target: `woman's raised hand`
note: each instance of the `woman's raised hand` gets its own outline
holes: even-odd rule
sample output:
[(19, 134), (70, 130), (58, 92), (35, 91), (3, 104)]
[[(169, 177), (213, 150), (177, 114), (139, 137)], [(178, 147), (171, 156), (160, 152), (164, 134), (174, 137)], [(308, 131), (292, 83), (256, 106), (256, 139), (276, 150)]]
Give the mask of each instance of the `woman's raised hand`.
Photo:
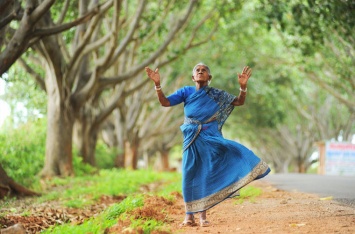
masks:
[(156, 85), (160, 85), (160, 77), (159, 70), (158, 68), (154, 69), (156, 70), (154, 71), (148, 67), (145, 67), (145, 70), (148, 76), (151, 80), (153, 80)]
[(238, 81), (241, 87), (244, 86), (246, 86), (247, 82), (250, 77), (252, 73), (252, 69), (250, 67), (246, 66), (247, 67), (244, 67), (242, 72), (240, 75), (238, 72)]

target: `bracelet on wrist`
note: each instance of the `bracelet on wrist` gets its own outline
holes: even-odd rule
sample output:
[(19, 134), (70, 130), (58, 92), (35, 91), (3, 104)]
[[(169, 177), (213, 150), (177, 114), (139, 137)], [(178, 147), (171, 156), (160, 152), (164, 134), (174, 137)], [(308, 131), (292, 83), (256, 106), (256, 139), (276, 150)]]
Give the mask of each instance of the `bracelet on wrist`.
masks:
[(247, 88), (243, 89), (240, 87), (240, 91), (243, 92), (247, 93), (245, 92), (247, 92)]
[(161, 90), (161, 86), (159, 85), (160, 86), (155, 86), (155, 89), (156, 91)]

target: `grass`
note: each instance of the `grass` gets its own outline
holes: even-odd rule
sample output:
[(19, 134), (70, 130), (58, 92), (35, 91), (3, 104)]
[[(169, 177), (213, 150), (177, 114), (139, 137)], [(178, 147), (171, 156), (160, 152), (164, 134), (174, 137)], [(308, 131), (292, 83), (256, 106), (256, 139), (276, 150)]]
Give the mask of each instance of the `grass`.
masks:
[(247, 186), (243, 188), (242, 188), (240, 192), (240, 196), (236, 197), (235, 200), (235, 204), (241, 204), (245, 202), (246, 200), (252, 203), (256, 202), (255, 201), (255, 198), (261, 195), (262, 190), (259, 188), (258, 188), (251, 186)]
[(144, 233), (149, 233), (155, 230), (162, 228), (164, 225), (164, 223), (163, 222), (152, 219), (150, 220), (143, 220), (137, 219), (139, 220), (132, 220), (131, 228), (134, 230), (141, 229), (142, 229)]
[(43, 233), (59, 233), (57, 234), (66, 233), (79, 233), (77, 234), (84, 233), (104, 233), (105, 229), (112, 226), (117, 223), (117, 220), (120, 215), (135, 208), (143, 205), (143, 200), (140, 195), (136, 197), (132, 196), (127, 198), (121, 202), (113, 205), (107, 209), (97, 216), (91, 218), (80, 225), (76, 225), (66, 224), (52, 227), (44, 231)]
[(130, 211), (134, 209), (135, 208), (143, 206), (144, 204), (142, 195), (134, 195), (136, 196), (127, 197), (126, 199), (119, 203), (112, 206), (105, 211), (103, 215), (106, 220), (115, 220), (122, 214), (128, 211)]
[[(181, 174), (168, 172), (164, 173), (142, 170), (133, 171), (127, 170), (116, 170), (101, 170), (98, 174), (81, 176), (68, 178), (56, 178), (46, 182), (45, 186), (46, 190), (42, 196), (33, 201), (33, 203), (42, 203), (50, 201), (55, 201), (65, 206), (80, 209), (95, 203), (100, 197), (105, 195), (112, 196), (123, 196), (125, 199), (108, 207), (100, 213), (78, 225), (74, 225), (69, 223), (53, 226), (41, 233), (52, 233), (85, 234), (89, 233), (94, 234), (100, 234), (105, 232), (108, 228), (113, 228), (120, 222), (125, 223), (121, 227), (126, 227), (125, 231), (144, 233), (150, 233), (154, 231), (169, 233), (169, 226), (161, 220), (156, 220), (150, 216), (139, 218), (132, 213), (138, 208), (143, 208), (146, 195), (160, 196), (171, 201), (177, 198), (171, 192), (181, 192)], [(240, 197), (235, 199), (235, 204), (241, 204), (247, 200), (254, 203), (256, 197), (261, 194), (261, 189), (249, 186), (241, 190)], [(156, 191), (141, 192), (140, 188), (150, 184), (158, 184)], [(26, 210), (22, 212), (22, 216), (30, 216), (30, 212)], [(7, 205), (11, 207), (12, 200), (6, 200)]]
[(85, 176), (70, 178), (57, 178), (47, 183), (46, 187), (49, 187), (51, 191), (45, 194), (40, 198), (37, 201), (41, 203), (47, 201), (55, 200), (60, 201), (67, 207), (80, 208), (92, 204), (103, 195), (113, 196), (124, 195), (128, 195), (135, 192), (143, 185), (152, 183), (156, 181), (166, 181), (177, 180), (173, 178), (179, 177), (179, 175), (172, 173), (161, 173), (150, 171), (140, 170), (134, 171), (113, 169), (115, 170), (102, 170), (96, 175)]
[(52, 182), (54, 186), (59, 185), (68, 188), (60, 195), (56, 192), (52, 192), (44, 196), (43, 200), (49, 199), (50, 200), (55, 199), (62, 200), (66, 206), (75, 207), (82, 207), (92, 203), (102, 195), (128, 195), (124, 200), (111, 206), (98, 215), (87, 220), (82, 225), (75, 225), (67, 224), (54, 226), (42, 232), (45, 233), (93, 233), (104, 233), (107, 228), (111, 227), (121, 220), (131, 219), (129, 229), (135, 230), (139, 227), (145, 233), (149, 233), (154, 230), (166, 230), (163, 222), (152, 219), (146, 220), (138, 219), (134, 220), (126, 213), (144, 205), (144, 195), (138, 191), (141, 185), (159, 181), (164, 184), (155, 194), (160, 196), (164, 196), (168, 199), (172, 199), (170, 193), (174, 191), (181, 191), (180, 184), (181, 176), (177, 173), (161, 173), (149, 171), (136, 171), (116, 170), (112, 171), (106, 170), (95, 176), (66, 179), (58, 179)]

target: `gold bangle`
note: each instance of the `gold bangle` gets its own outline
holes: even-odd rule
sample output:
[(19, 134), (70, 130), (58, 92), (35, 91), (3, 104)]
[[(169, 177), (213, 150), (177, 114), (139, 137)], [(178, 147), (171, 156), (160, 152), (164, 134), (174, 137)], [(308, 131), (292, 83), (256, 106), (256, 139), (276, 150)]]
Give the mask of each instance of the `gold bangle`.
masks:
[(161, 90), (161, 86), (155, 86), (155, 89), (156, 91)]

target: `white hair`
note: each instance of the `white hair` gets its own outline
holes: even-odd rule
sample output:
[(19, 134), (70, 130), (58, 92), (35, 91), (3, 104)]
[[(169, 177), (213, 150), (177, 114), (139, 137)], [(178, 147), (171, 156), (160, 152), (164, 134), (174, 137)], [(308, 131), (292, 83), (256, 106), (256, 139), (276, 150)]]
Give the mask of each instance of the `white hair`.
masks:
[(192, 72), (192, 74), (193, 76), (198, 66), (204, 66), (207, 70), (208, 74), (211, 75), (210, 68), (205, 64), (201, 62), (197, 64), (196, 64), (193, 69)]

